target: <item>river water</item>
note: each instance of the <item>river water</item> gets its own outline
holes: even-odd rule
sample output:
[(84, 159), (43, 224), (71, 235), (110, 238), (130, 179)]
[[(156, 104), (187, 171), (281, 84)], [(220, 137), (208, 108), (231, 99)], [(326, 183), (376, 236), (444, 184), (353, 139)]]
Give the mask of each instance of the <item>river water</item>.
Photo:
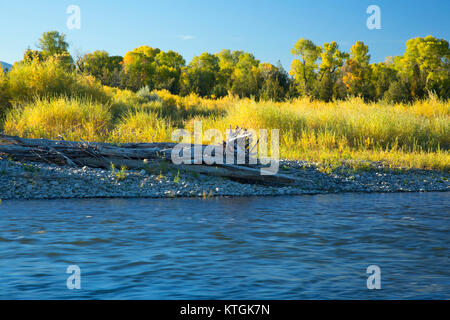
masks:
[[(4, 201), (0, 206), (0, 299), (308, 299), (450, 299), (449, 231), (450, 193), (417, 193), (363, 194), (351, 193), (326, 195), (219, 199), (111, 199), (36, 201)], [(366, 283), (370, 264), (380, 267), (381, 289), (368, 290)], [(80, 289), (68, 290), (66, 269), (71, 265), (80, 267)]]

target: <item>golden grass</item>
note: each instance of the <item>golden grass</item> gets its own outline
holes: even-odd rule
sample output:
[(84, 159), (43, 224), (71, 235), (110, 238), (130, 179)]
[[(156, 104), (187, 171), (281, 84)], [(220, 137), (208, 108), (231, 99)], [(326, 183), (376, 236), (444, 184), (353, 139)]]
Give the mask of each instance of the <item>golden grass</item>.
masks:
[(112, 127), (112, 119), (110, 110), (108, 105), (85, 100), (61, 97), (60, 98), (44, 99), (39, 99), (19, 107), (13, 109), (7, 115), (3, 127), (5, 133), (22, 137), (37, 138), (56, 138), (61, 135), (67, 140), (78, 140), (103, 141), (107, 138)]
[(256, 101), (229, 96), (219, 99), (204, 99), (194, 95), (183, 97), (173, 95), (166, 91), (153, 91), (151, 100), (127, 90), (103, 88), (111, 102), (104, 104), (71, 98), (41, 99), (13, 109), (7, 117), (3, 127), (6, 133), (35, 138), (41, 137), (52, 138), (61, 135), (68, 139), (79, 139), (114, 142), (126, 142), (171, 141), (171, 135), (174, 129), (184, 127), (192, 132), (194, 120), (202, 120), (203, 130), (213, 128), (221, 130), (224, 136), (227, 128), (237, 126), (255, 129), (280, 129), (280, 157), (291, 159), (302, 159), (324, 163), (338, 163), (344, 160), (353, 160), (355, 168), (363, 167), (366, 160), (383, 162), (386, 166), (399, 167), (450, 170), (450, 134), (450, 104), (432, 96), (427, 100), (406, 104), (366, 103), (361, 99), (356, 98), (328, 103), (306, 99), (295, 99), (288, 102)]

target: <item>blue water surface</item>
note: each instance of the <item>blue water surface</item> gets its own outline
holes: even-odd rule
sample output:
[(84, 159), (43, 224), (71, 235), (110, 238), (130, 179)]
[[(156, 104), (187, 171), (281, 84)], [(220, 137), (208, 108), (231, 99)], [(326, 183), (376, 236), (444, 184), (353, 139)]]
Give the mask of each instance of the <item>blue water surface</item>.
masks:
[[(367, 194), (349, 193), (304, 196), (197, 199), (104, 199), (37, 201), (4, 201), (0, 206), (0, 299), (450, 299), (449, 231), (450, 193), (413, 193)], [(381, 271), (381, 290), (369, 290), (366, 285), (368, 275), (366, 270), (369, 265), (378, 265)], [(68, 290), (66, 269), (71, 265), (78, 265), (81, 271), (81, 289)]]

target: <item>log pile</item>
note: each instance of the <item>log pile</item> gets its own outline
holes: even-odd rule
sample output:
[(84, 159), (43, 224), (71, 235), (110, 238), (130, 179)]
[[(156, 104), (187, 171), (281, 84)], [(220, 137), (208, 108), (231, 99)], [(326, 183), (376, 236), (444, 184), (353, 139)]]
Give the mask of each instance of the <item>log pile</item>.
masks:
[[(112, 164), (116, 167), (124, 166), (129, 169), (143, 169), (150, 163), (166, 162), (180, 170), (208, 175), (224, 177), (249, 183), (261, 183), (269, 185), (302, 185), (310, 180), (283, 174), (261, 175), (261, 164), (251, 165), (247, 163), (243, 165), (229, 164), (217, 164), (209, 165), (204, 162), (200, 164), (187, 164), (173, 165), (170, 154), (177, 143), (135, 143), (115, 144), (81, 141), (74, 141), (39, 139), (27, 139), (0, 133), (0, 158), (10, 158), (16, 161), (33, 162), (41, 162), (58, 165), (63, 165), (75, 167), (88, 167), (109, 169)], [(194, 145), (185, 147), (194, 150)], [(252, 155), (249, 148), (247, 158)], [(202, 150), (208, 146), (202, 145)]]

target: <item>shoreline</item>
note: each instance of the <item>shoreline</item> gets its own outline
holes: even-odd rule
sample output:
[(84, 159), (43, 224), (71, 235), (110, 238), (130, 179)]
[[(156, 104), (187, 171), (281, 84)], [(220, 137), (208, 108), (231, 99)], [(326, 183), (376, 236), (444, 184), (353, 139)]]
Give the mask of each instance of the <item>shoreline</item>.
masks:
[(194, 174), (186, 172), (162, 171), (158, 174), (147, 172), (143, 170), (127, 170), (123, 172), (85, 167), (81, 168), (32, 162), (22, 162), (0, 159), (0, 200), (32, 200), (106, 198), (200, 198), (223, 197), (268, 196), (330, 194), (354, 192), (358, 193), (417, 192), (450, 191), (449, 172), (415, 169), (401, 170), (389, 169), (373, 162), (371, 170), (349, 170), (343, 166), (329, 172), (322, 172), (317, 164), (311, 162), (280, 160), (280, 173), (286, 172), (306, 178), (312, 182), (298, 186), (277, 187), (255, 184), (246, 184), (223, 178)]

